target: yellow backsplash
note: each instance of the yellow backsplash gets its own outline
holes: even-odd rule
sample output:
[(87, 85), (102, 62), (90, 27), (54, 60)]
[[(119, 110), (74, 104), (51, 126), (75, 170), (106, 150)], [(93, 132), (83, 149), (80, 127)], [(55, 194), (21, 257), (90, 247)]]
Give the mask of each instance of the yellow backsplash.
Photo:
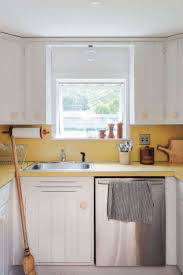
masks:
[[(114, 162), (118, 161), (118, 150), (117, 148), (120, 141), (116, 140), (52, 140), (50, 136), (49, 136), (42, 140), (40, 139), (18, 139), (17, 142), (19, 144), (28, 144), (28, 150), (26, 160), (29, 161), (56, 161), (60, 160), (60, 153), (62, 145), (65, 149), (67, 160), (71, 160), (80, 161), (80, 152), (83, 151), (86, 153), (86, 160), (96, 162)], [(149, 146), (155, 147), (155, 161), (166, 161), (167, 159), (166, 155), (161, 152), (157, 152), (156, 148), (158, 144), (167, 145), (170, 139), (183, 139), (183, 125), (161, 125), (159, 126), (131, 126), (130, 128), (131, 136), (134, 142), (134, 147), (131, 156), (131, 161), (139, 161), (139, 134), (142, 133), (151, 134), (151, 145)], [(8, 128), (5, 126), (0, 126), (0, 143), (9, 143), (9, 139), (7, 135), (1, 134), (1, 132)]]
[(162, 152), (156, 150), (158, 144), (165, 146), (169, 143), (169, 140), (174, 139), (183, 139), (183, 125), (155, 125), (153, 126), (131, 126), (130, 132), (134, 142), (134, 146), (132, 154), (132, 160), (135, 161), (139, 161), (139, 151), (141, 146), (137, 143), (139, 143), (139, 134), (150, 134), (151, 142), (150, 146), (155, 148), (155, 161), (167, 161), (167, 156)]

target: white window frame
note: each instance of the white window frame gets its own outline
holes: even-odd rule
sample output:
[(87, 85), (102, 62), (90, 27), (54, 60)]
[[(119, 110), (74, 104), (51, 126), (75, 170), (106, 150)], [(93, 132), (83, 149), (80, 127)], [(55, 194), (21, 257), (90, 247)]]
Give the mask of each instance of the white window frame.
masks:
[[(65, 137), (57, 134), (60, 132), (60, 123), (58, 119), (60, 116), (59, 112), (60, 112), (59, 92), (60, 92), (57, 85), (57, 79), (59, 79), (59, 82), (72, 84), (73, 83), (123, 83), (123, 85), (125, 85), (124, 91), (125, 91), (124, 95), (121, 94), (121, 100), (120, 104), (123, 105), (122, 110), (123, 110), (123, 114), (121, 114), (121, 118), (123, 115), (123, 125), (124, 123), (123, 132), (123, 140), (129, 137), (128, 115), (128, 86), (127, 82), (129, 82), (125, 79), (65, 79), (53, 78), (55, 79), (54, 84), (55, 88), (55, 92), (53, 98), (53, 128), (52, 130), (54, 139), (69, 140), (99, 140), (99, 138), (77, 137), (69, 138), (71, 137)], [(109, 139), (105, 139), (103, 140), (107, 140)]]

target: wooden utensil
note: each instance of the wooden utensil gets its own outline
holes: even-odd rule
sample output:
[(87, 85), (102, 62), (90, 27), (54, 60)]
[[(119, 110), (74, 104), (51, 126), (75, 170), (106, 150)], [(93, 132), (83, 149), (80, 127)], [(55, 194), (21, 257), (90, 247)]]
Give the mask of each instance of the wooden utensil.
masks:
[(157, 150), (159, 150), (165, 153), (168, 157), (169, 163), (183, 163), (183, 140), (171, 140), (169, 146), (165, 147), (164, 147), (160, 145), (157, 146)]
[(19, 206), (21, 221), (22, 230), (23, 236), (24, 245), (24, 249), (23, 266), (24, 274), (35, 275), (34, 257), (31, 255), (28, 243), (27, 231), (26, 226), (25, 214), (24, 209), (22, 193), (21, 186), (19, 170), (18, 163), (16, 148), (15, 138), (12, 136), (11, 135), (11, 140), (13, 155), (13, 160), (15, 168), (15, 175), (17, 190)]

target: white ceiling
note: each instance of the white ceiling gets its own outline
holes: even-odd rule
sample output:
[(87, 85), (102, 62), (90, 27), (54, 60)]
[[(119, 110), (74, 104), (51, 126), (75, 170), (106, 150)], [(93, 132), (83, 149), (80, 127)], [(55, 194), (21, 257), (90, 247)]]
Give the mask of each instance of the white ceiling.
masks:
[(154, 37), (167, 36), (183, 32), (183, 0), (101, 0), (102, 4), (92, 8), (91, 0), (0, 0), (0, 31), (16, 34), (22, 36), (63, 37)]

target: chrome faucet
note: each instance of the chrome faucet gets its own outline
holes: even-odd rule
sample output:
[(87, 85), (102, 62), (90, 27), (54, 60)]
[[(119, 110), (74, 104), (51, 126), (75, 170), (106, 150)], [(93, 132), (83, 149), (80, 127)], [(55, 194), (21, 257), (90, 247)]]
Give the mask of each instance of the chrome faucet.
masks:
[(61, 162), (67, 161), (66, 160), (66, 156), (65, 151), (63, 146), (61, 149)]

